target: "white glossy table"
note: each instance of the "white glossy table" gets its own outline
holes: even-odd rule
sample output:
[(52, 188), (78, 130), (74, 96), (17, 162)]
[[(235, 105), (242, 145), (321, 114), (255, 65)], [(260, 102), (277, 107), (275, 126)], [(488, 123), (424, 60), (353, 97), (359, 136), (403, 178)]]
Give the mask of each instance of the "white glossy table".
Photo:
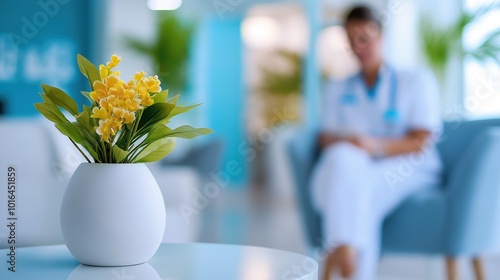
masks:
[(65, 245), (18, 248), (16, 252), (16, 272), (8, 272), (7, 250), (0, 250), (0, 279), (4, 280), (161, 280), (272, 280), (289, 280), (293, 279), (318, 280), (318, 263), (311, 258), (295, 253), (258, 247), (216, 244), (189, 243), (181, 244), (172, 244), (164, 243), (150, 261), (141, 265), (125, 267), (92, 267), (79, 264), (72, 256)]

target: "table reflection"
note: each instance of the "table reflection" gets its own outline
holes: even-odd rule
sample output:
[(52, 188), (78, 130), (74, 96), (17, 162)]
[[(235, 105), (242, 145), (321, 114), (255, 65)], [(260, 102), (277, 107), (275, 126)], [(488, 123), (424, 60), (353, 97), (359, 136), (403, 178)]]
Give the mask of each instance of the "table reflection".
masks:
[[(287, 279), (303, 279), (317, 280), (318, 265), (315, 260), (299, 254), (278, 250), (248, 246), (216, 244), (187, 243), (189, 244), (162, 244), (152, 259), (145, 263), (140, 265), (121, 267), (96, 267), (81, 265), (70, 253), (66, 246), (62, 245), (52, 246), (42, 246), (19, 248), (16, 252), (16, 272), (10, 272), (6, 266), (0, 266), (0, 279), (17, 280), (153, 280), (169, 279), (200, 280), (212, 279), (223, 280), (236, 280), (255, 279), (264, 280)], [(7, 255), (9, 250), (0, 250), (0, 262)]]
[(147, 263), (143, 263), (143, 264), (131, 266), (119, 267), (96, 267), (84, 265), (81, 264), (74, 269), (69, 276), (67, 280), (117, 280), (142, 279), (147, 280), (161, 280), (161, 279), (156, 270), (152, 266)]

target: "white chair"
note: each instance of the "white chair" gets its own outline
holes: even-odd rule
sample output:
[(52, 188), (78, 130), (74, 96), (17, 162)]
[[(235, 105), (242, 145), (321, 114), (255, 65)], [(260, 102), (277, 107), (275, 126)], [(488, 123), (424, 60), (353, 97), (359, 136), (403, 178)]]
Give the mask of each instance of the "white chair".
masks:
[(56, 156), (54, 144), (51, 136), (38, 119), (0, 119), (0, 194), (0, 218), (2, 225), (0, 229), (0, 248), (5, 248), (9, 246), (8, 239), (10, 232), (6, 226), (7, 218), (7, 171), (9, 166), (13, 166), (16, 170), (15, 209), (16, 225), (16, 232), (15, 236), (16, 246), (27, 246), (63, 243), (59, 222), (59, 211), (61, 202), (65, 189), (65, 183), (66, 177), (61, 174), (61, 165)]

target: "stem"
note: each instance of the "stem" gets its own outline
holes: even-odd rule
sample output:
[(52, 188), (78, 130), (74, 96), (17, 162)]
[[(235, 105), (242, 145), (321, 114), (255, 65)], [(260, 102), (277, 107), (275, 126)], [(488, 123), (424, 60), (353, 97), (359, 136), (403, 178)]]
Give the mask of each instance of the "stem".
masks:
[(72, 139), (68, 137), (73, 144), (83, 156), (86, 159), (88, 163), (92, 163), (91, 162), (87, 156), (85, 154), (79, 147)]
[[(95, 150), (97, 154), (102, 156), (102, 152), (101, 152), (99, 144), (100, 140), (101, 139), (96, 140), (93, 136), (92, 134), (87, 127), (88, 126), (83, 125), (83, 129), (86, 134), (88, 138), (89, 139), (93, 140), (93, 142), (95, 145)], [(98, 158), (94, 160), (96, 160), (100, 163), (102, 163), (102, 161)]]
[(115, 140), (116, 136), (116, 133), (112, 138), (109, 144), (109, 157), (111, 162), (114, 163), (113, 152), (113, 144)]
[(112, 150), (112, 146), (111, 141), (108, 145), (109, 151), (109, 159), (110, 163), (113, 163)]
[(102, 141), (100, 141), (101, 146), (102, 150), (103, 157), (104, 163), (108, 163), (106, 150), (105, 143)]
[(103, 155), (102, 146), (100, 145), (100, 141), (99, 141), (95, 143), (96, 153), (98, 154), (99, 162), (100, 163), (104, 163), (102, 162), (104, 158)]
[(134, 160), (136, 156), (137, 158), (137, 154), (134, 155), (134, 153), (138, 153), (140, 148), (144, 147), (145, 146), (144, 142), (142, 143), (141, 143), (132, 149), (127, 157), (129, 162), (132, 162), (133, 158)]
[(99, 146), (97, 141), (95, 144), (95, 149), (98, 154), (97, 162), (98, 161), (100, 163), (102, 163), (101, 159), (99, 157), (100, 151)]
[(132, 139), (134, 135), (137, 131), (140, 120), (142, 116), (142, 112), (144, 111), (140, 110), (138, 114), (134, 124), (134, 127), (132, 131), (128, 142), (126, 147), (128, 151), (132, 141)]
[(123, 138), (125, 135), (124, 131), (122, 130), (120, 130), (120, 135), (117, 140), (116, 143), (120, 143), (120, 142)]

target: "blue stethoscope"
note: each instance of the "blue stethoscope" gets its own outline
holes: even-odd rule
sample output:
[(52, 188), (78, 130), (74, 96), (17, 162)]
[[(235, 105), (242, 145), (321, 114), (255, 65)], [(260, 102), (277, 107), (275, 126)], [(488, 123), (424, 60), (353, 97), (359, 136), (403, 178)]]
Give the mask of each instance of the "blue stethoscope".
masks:
[[(400, 118), (399, 113), (397, 109), (397, 88), (398, 84), (396, 72), (392, 67), (388, 67), (390, 74), (389, 103), (388, 107), (385, 111), (382, 117), (387, 128), (388, 132), (393, 131), (397, 124)], [(355, 95), (352, 87), (356, 84), (349, 81), (350, 86), (342, 96), (341, 94), (341, 105), (355, 105), (357, 102), (357, 96)], [(366, 93), (369, 98), (374, 99), (379, 89), (380, 79), (380, 73), (376, 81), (375, 85), (371, 88), (369, 88), (363, 83)], [(362, 79), (361, 73), (353, 77)], [(343, 120), (343, 116), (339, 116), (339, 120)]]

